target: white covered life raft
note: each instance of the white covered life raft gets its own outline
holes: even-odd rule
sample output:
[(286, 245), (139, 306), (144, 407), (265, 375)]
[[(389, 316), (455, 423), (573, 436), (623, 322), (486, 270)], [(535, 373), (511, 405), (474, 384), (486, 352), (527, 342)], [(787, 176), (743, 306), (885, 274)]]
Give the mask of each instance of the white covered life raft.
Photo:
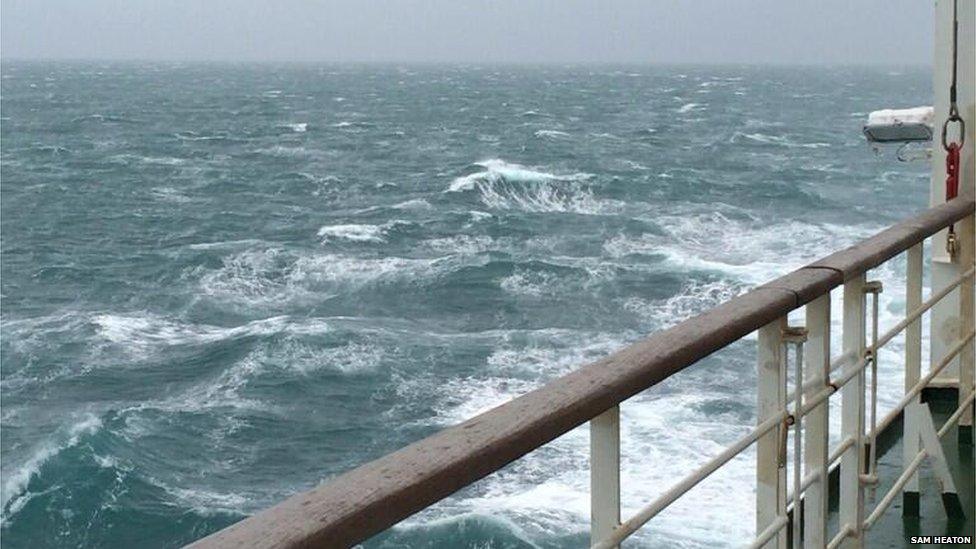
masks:
[(929, 106), (924, 106), (905, 109), (885, 109), (871, 112), (868, 117), (868, 121), (863, 128), (863, 132), (868, 141), (876, 143), (897, 142), (930, 141), (933, 136), (934, 107)]

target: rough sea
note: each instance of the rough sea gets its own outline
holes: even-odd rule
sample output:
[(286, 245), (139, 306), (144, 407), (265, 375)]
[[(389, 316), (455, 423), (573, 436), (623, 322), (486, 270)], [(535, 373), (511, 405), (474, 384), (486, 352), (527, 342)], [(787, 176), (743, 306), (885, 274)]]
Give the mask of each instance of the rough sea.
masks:
[[(174, 547), (192, 541), (329, 478), (517, 396), (599, 357), (871, 234), (925, 207), (929, 163), (899, 163), (891, 150), (875, 155), (860, 133), (869, 110), (931, 104), (929, 69), (891, 67), (283, 65), (6, 62), (2, 63), (0, 170), (2, 474), (2, 540), (5, 548), (82, 547)], [(365, 544), (369, 547), (563, 548), (586, 544), (589, 518), (588, 434), (584, 426)], [(748, 430), (755, 420), (754, 338), (747, 338), (622, 405), (622, 486), (625, 518)], [(754, 454), (744, 454), (649, 523), (629, 546), (650, 548), (739, 546), (754, 536)], [(872, 275), (885, 281), (882, 328), (904, 311), (903, 260)], [(882, 361), (881, 409), (894, 403), (901, 387), (898, 338)]]

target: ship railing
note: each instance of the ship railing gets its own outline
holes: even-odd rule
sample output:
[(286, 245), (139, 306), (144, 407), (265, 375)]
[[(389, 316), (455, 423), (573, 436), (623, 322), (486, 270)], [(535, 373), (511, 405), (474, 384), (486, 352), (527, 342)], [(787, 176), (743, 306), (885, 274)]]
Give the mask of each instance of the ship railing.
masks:
[[(928, 456), (937, 468), (946, 468), (938, 441), (957, 424), (972, 437), (974, 389), (974, 201), (967, 196), (938, 205), (852, 246), (799, 269), (475, 417), (348, 472), (194, 543), (193, 547), (345, 547), (360, 543), (588, 421), (590, 430), (591, 548), (613, 549), (723, 465), (756, 445), (756, 537), (750, 546), (768, 548), (862, 546), (867, 533), (899, 494), (918, 494), (918, 469)], [(620, 449), (620, 404), (753, 332), (757, 332), (757, 424), (749, 433), (692, 472), (626, 520), (621, 520)], [(867, 280), (868, 272), (902, 254), (906, 255), (906, 316), (892, 328), (879, 334), (878, 317), (880, 282)], [(903, 432), (903, 472), (870, 513), (865, 504), (865, 489), (877, 483), (877, 436), (901, 417)], [(904, 396), (885, 417), (877, 419), (878, 352), (904, 331)], [(923, 301), (924, 241), (951, 226), (958, 237), (954, 254), (947, 260), (958, 276), (938, 287)], [(922, 316), (952, 294), (958, 309), (939, 335), (955, 339), (922, 376)], [(953, 363), (958, 370), (958, 406), (937, 432), (919, 394)], [(841, 287), (843, 292), (840, 354), (831, 353), (831, 290)], [(830, 536), (827, 518), (830, 471), (839, 469), (838, 530)], [(840, 393), (841, 441), (831, 450), (829, 434), (830, 398)], [(790, 326), (788, 313), (802, 309), (804, 325)], [(950, 479), (941, 490), (954, 490)], [(791, 362), (794, 382), (788, 381)]]

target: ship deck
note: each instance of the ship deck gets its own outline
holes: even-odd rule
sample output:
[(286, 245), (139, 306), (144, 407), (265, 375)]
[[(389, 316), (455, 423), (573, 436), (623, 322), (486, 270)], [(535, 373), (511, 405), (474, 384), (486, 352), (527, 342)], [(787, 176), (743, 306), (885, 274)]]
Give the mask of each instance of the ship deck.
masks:
[[(974, 450), (973, 444), (959, 444), (958, 426), (953, 426), (942, 440), (945, 456), (957, 488), (966, 517), (962, 520), (948, 517), (942, 503), (938, 480), (928, 463), (920, 468), (920, 497), (918, 517), (903, 517), (903, 502), (899, 496), (875, 526), (867, 534), (865, 546), (871, 548), (930, 547), (946, 547), (938, 544), (925, 545), (911, 544), (909, 540), (914, 536), (974, 536), (976, 501), (974, 497)], [(900, 418), (889, 426), (880, 438), (878, 444), (879, 458), (878, 462), (879, 484), (865, 491), (865, 508), (870, 511), (892, 486), (902, 471), (902, 423)], [(958, 404), (956, 390), (928, 389), (922, 393), (923, 401), (929, 404), (937, 428), (942, 426)], [(837, 530), (837, 499), (830, 500), (829, 528), (833, 531)]]

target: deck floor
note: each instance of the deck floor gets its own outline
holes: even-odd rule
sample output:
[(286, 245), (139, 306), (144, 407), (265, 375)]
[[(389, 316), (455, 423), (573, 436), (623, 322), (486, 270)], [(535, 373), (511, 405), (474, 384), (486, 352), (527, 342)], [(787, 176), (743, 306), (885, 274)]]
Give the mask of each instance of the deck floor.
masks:
[[(948, 519), (943, 507), (939, 484), (927, 459), (920, 469), (920, 516), (916, 518), (902, 517), (902, 497), (898, 497), (867, 535), (865, 547), (872, 548), (945, 547), (946, 545), (910, 544), (911, 536), (974, 536), (974, 515), (976, 511), (974, 500), (974, 448), (972, 444), (959, 445), (958, 428), (954, 427), (942, 439), (944, 451), (966, 515), (965, 519)], [(888, 435), (888, 441), (879, 442), (880, 457), (878, 466), (879, 486), (866, 490), (865, 499), (865, 513), (869, 514), (900, 475), (902, 470), (902, 458), (901, 421), (893, 423), (889, 431), (898, 435)], [(937, 427), (941, 426), (955, 408), (955, 400), (930, 396), (926, 399), (929, 404)], [(837, 527), (836, 502), (832, 502), (830, 513), (830, 533), (836, 533)]]

